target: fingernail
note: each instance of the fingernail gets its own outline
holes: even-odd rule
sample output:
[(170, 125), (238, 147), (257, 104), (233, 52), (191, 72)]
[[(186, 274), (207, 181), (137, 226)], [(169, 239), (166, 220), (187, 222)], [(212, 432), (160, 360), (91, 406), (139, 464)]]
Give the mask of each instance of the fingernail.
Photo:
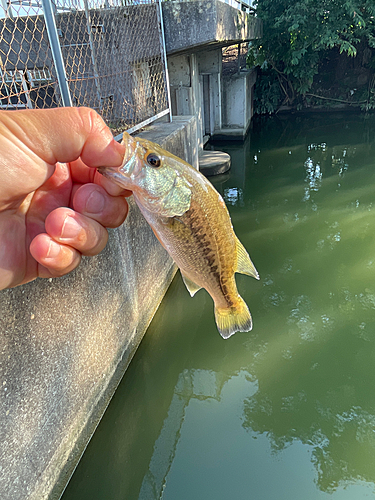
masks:
[(116, 159), (116, 165), (121, 165), (123, 161), (125, 153), (125, 146), (122, 144), (116, 141), (113, 141), (112, 145), (113, 149), (116, 154), (117, 158)]
[(94, 190), (87, 199), (85, 207), (85, 212), (95, 214), (102, 212), (104, 208), (105, 200), (103, 194), (96, 190)]
[(46, 258), (56, 258), (59, 254), (61, 249), (60, 245), (55, 242), (51, 240), (49, 246)]
[(73, 238), (77, 236), (82, 230), (82, 228), (77, 222), (75, 219), (69, 216), (66, 216), (63, 225), (61, 233), (61, 238)]

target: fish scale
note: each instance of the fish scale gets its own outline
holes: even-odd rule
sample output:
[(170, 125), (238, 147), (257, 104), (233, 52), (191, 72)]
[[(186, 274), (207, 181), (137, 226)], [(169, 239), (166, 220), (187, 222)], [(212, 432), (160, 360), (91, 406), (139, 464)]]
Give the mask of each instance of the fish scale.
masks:
[[(199, 219), (199, 215), (194, 218), (191, 214), (192, 209), (182, 216), (173, 219), (177, 220), (189, 236), (184, 241), (180, 236), (179, 231), (173, 232), (165, 238), (168, 242), (168, 246), (175, 246), (179, 250), (174, 252), (171, 248), (171, 253), (175, 253), (174, 258), (176, 262), (186, 277), (201, 287), (204, 287), (204, 279), (206, 276), (206, 288), (209, 288), (211, 294), (216, 292), (215, 296), (220, 293), (222, 286), (222, 279), (227, 280), (225, 271), (214, 233), (209, 227), (204, 230), (202, 220)], [(193, 197), (192, 204), (194, 207), (195, 202)], [(186, 241), (190, 248), (186, 248)]]
[[(199, 229), (203, 231), (205, 226), (209, 228), (209, 236), (206, 240), (209, 246), (203, 249), (202, 253), (208, 267), (203, 274), (207, 277), (212, 278), (213, 284), (208, 282), (206, 288), (210, 289), (209, 293), (216, 295), (214, 289), (219, 288), (223, 295), (228, 306), (232, 306), (234, 301), (230, 299), (228, 290), (225, 290), (230, 275), (234, 276), (234, 270), (235, 266), (234, 259), (234, 251), (227, 250), (224, 238), (222, 244), (218, 241), (220, 233), (213, 229), (220, 222), (229, 223), (229, 228), (223, 227), (224, 231), (232, 229), (228, 214), (227, 220), (217, 221), (223, 217), (215, 217), (207, 207), (202, 206), (202, 199), (199, 212), (205, 216), (198, 221)], [(202, 286), (199, 279), (192, 279)], [(192, 204), (194, 207), (195, 201), (195, 196), (193, 196)], [(232, 289), (232, 296), (235, 292)], [(225, 239), (229, 243), (229, 238)], [(189, 213), (188, 211), (182, 218)], [(232, 249), (235, 250), (235, 244)]]

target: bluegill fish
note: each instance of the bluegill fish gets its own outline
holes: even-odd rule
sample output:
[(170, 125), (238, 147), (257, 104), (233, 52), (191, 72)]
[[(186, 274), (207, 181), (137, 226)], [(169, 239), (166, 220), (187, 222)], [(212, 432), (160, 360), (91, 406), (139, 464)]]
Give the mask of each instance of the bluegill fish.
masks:
[(123, 143), (126, 149), (123, 165), (118, 168), (99, 168), (100, 172), (124, 188), (132, 191), (136, 203), (158, 239), (171, 256), (180, 269), (185, 284), (192, 297), (200, 288), (205, 288), (214, 300), (217, 328), (225, 340), (238, 331), (250, 331), (252, 327), (251, 315), (245, 302), (238, 293), (234, 276), (235, 272), (246, 274), (259, 280), (259, 276), (247, 252), (234, 233), (229, 214), (222, 197), (202, 174), (186, 162), (166, 151), (156, 144), (144, 139), (132, 137), (124, 132)]

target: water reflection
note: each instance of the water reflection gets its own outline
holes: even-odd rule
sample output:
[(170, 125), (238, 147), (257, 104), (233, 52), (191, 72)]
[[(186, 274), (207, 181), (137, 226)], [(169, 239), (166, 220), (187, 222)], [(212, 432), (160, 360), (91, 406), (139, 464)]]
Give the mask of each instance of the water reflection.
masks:
[(312, 191), (318, 191), (321, 185), (322, 179), (322, 172), (319, 164), (315, 164), (312, 158), (308, 157), (305, 162), (304, 165), (306, 171), (306, 175), (305, 182), (309, 185), (305, 189), (303, 201), (307, 201), (310, 200)]
[(215, 400), (220, 402), (220, 395), (224, 382), (222, 375), (212, 371), (202, 370), (184, 370), (179, 376), (168, 412), (168, 415), (164, 421), (163, 426), (154, 446), (154, 450), (149, 464), (148, 471), (142, 482), (139, 498), (146, 499), (161, 499), (171, 465), (175, 458), (177, 445), (181, 434), (181, 430), (185, 417), (186, 409), (193, 398), (199, 401)]
[(242, 206), (244, 205), (243, 198), (243, 190), (240, 188), (234, 187), (230, 187), (232, 188), (225, 188), (223, 197), (227, 205), (237, 206)]
[(219, 189), (227, 202), (237, 234), (248, 249), (263, 278), (259, 283), (239, 275), (238, 285), (253, 314), (254, 328), (250, 334), (237, 334), (225, 343), (218, 334), (214, 323), (211, 299), (202, 290), (192, 300), (178, 276), (173, 283), (62, 500), (124, 500), (189, 500), (193, 499), (278, 500), (361, 500), (375, 497), (375, 296), (374, 219), (373, 214), (375, 171), (375, 120), (362, 121), (354, 116), (334, 121), (331, 117), (268, 121), (242, 147), (227, 144), (225, 148), (232, 156), (232, 174), (219, 181)]

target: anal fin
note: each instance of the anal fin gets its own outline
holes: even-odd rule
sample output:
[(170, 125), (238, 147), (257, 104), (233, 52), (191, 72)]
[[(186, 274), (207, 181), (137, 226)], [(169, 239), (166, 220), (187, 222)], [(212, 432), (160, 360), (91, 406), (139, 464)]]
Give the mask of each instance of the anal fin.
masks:
[(195, 293), (199, 291), (202, 287), (198, 286), (198, 285), (188, 278), (181, 272), (181, 275), (185, 285), (191, 296), (192, 298), (195, 294)]
[(237, 262), (237, 266), (235, 272), (251, 276), (259, 280), (259, 275), (246, 250), (242, 244), (235, 235), (236, 240)]

